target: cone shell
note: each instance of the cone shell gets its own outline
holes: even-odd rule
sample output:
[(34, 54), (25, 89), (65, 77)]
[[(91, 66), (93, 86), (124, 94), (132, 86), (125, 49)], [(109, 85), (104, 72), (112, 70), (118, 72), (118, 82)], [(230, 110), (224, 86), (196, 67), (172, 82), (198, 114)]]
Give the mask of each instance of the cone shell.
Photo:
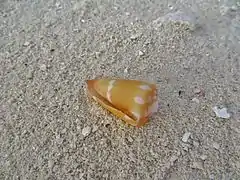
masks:
[(147, 122), (149, 117), (158, 110), (157, 93), (156, 86), (153, 84), (141, 81), (134, 80), (114, 79), (94, 79), (92, 80), (87, 80), (88, 93), (93, 99), (99, 103), (105, 108), (123, 120), (127, 123), (138, 127), (143, 126)]

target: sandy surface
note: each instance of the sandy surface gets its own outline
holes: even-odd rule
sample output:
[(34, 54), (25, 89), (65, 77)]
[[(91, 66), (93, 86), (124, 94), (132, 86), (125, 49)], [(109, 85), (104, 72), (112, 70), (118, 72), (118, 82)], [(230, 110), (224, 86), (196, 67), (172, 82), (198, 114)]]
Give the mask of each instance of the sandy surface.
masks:
[[(36, 1), (24, 0), (20, 1), (0, 0), (0, 112), (0, 179), (133, 179), (240, 179), (240, 34), (240, 4), (239, 0), (219, 1), (200, 0), (196, 2), (176, 0), (164, 1), (155, 0), (151, 1), (141, 0), (101, 1), (97, 0), (73, 1), (56, 0)], [(139, 129), (125, 125), (122, 121), (111, 115), (97, 104), (87, 98), (84, 80), (104, 76), (148, 80), (157, 84), (161, 107), (145, 127)], [(227, 119), (218, 118), (212, 109), (215, 105), (220, 108), (226, 107), (231, 117)]]

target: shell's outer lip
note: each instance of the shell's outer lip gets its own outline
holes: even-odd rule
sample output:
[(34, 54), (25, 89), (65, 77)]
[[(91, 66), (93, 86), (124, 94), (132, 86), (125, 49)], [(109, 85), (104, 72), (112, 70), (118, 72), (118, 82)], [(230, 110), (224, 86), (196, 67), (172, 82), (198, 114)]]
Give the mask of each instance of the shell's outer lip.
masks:
[[(96, 101), (99, 103), (105, 108), (113, 114), (119, 118), (125, 121), (125, 123), (130, 124), (134, 126), (136, 126), (136, 121), (133, 119), (135, 118), (133, 118), (126, 113), (121, 110), (120, 110), (114, 106), (108, 101), (104, 98), (104, 99), (97, 97), (96, 96)], [(128, 118), (125, 117), (128, 116)]]

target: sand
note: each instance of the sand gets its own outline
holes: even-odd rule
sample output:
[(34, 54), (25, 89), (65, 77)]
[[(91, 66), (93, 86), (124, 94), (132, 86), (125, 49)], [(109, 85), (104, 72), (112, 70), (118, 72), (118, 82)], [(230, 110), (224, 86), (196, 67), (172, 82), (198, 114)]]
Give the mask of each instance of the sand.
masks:
[[(239, 1), (212, 1), (202, 0), (197, 2), (176, 0), (164, 1), (135, 1), (131, 0), (111, 1), (86, 0), (82, 1), (67, 1), (61, 0), (37, 1), (21, 0), (23, 1), (0, 0), (0, 86), (0, 179), (111, 179), (115, 180), (134, 179), (240, 179), (240, 29), (240, 16)], [(157, 84), (160, 108), (144, 127), (138, 129), (127, 125), (87, 97), (85, 80), (97, 77), (109, 77), (146, 80)], [(226, 108), (230, 118), (219, 118), (213, 110), (215, 106), (219, 108)]]

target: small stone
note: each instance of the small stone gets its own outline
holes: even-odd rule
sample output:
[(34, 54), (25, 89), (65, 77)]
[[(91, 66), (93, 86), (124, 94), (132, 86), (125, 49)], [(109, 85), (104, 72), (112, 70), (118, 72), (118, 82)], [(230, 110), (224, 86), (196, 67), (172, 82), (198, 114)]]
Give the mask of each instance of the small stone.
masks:
[(50, 52), (54, 52), (55, 50), (56, 49), (52, 48), (51, 47)]
[(207, 159), (207, 155), (201, 155), (200, 158), (201, 160), (205, 161)]
[(85, 127), (82, 129), (82, 134), (84, 137), (88, 136), (91, 132), (91, 127), (89, 126)]
[(101, 53), (102, 52), (95, 52), (95, 57), (98, 58), (100, 57)]
[(201, 93), (201, 89), (197, 88), (195, 88), (193, 92), (195, 93), (193, 94), (197, 94)]
[(163, 143), (162, 141), (162, 146), (165, 147), (167, 147), (169, 143), (168, 141), (164, 139)]
[(199, 142), (195, 141), (193, 141), (193, 145), (196, 147), (199, 147)]
[(104, 179), (109, 179), (109, 174), (105, 173), (103, 176)]
[(125, 68), (124, 71), (125, 74), (128, 73), (128, 68)]
[(237, 87), (233, 87), (233, 92), (237, 92), (237, 90), (238, 92)]
[(195, 98), (193, 98), (192, 101), (198, 104), (199, 103), (200, 103), (199, 99)]
[(178, 157), (179, 156), (173, 155), (170, 159), (170, 164), (172, 165), (177, 161)]
[(56, 141), (58, 144), (62, 144), (63, 142), (63, 137), (62, 139), (59, 133), (56, 137)]
[(55, 3), (56, 7), (59, 7), (61, 5), (59, 4), (61, 3), (57, 2)]
[(30, 41), (29, 43), (28, 41), (24, 43), (24, 44), (22, 45), (26, 47), (30, 45)]
[(143, 56), (144, 55), (144, 51), (143, 53), (140, 49), (138, 53), (139, 56)]
[(196, 169), (203, 170), (203, 163), (200, 161), (195, 161), (197, 162), (193, 162), (191, 166), (192, 169)]
[(188, 140), (191, 134), (190, 132), (187, 132), (183, 135), (182, 140), (182, 141), (186, 143)]
[(236, 168), (239, 169), (240, 169), (240, 162), (239, 161), (235, 163)]
[(139, 34), (135, 34), (131, 35), (130, 39), (133, 40), (134, 40), (138, 39), (141, 35), (141, 33), (137, 33)]
[(168, 5), (168, 6), (171, 11), (174, 7), (172, 5)]
[(46, 71), (47, 67), (45, 64), (41, 64), (43, 65), (40, 65), (40, 70), (42, 71)]
[(77, 110), (79, 110), (79, 106), (77, 104), (74, 109)]
[(39, 100), (42, 100), (43, 99), (43, 95), (40, 95)]
[(132, 137), (128, 136), (130, 137), (127, 137), (127, 141), (131, 143), (134, 141)]
[(77, 130), (80, 130), (82, 128), (80, 127), (82, 126), (78, 125), (76, 126)]
[(66, 67), (65, 63), (61, 62), (63, 63), (60, 63), (60, 69), (62, 70), (66, 69)]
[(73, 32), (79, 33), (81, 31), (77, 28), (75, 28), (74, 30), (73, 28)]
[(29, 71), (26, 77), (29, 79), (32, 79), (33, 77), (33, 71)]
[(127, 15), (125, 16), (130, 16), (130, 13), (128, 12), (124, 13)]
[(220, 148), (220, 145), (217, 143), (215, 142), (211, 145), (217, 150), (221, 149)]
[(52, 169), (53, 165), (54, 165), (54, 161), (50, 159), (48, 161), (48, 168), (51, 169)]
[(181, 144), (184, 151), (188, 152), (191, 146), (188, 144), (183, 144), (185, 143)]
[(226, 119), (230, 118), (230, 114), (227, 112), (227, 108), (223, 108), (221, 109), (215, 106), (215, 107), (212, 108), (212, 109), (215, 113), (217, 117), (221, 118)]
[(193, 120), (197, 123), (199, 123), (200, 119), (199, 121), (199, 118), (194, 117)]
[(65, 127), (62, 131), (63, 135), (64, 134), (68, 131), (67, 130)]
[(209, 177), (210, 180), (214, 180), (214, 175), (212, 174), (210, 174)]
[(93, 133), (97, 131), (98, 130), (98, 126), (94, 125), (93, 126), (92, 133), (93, 131)]

